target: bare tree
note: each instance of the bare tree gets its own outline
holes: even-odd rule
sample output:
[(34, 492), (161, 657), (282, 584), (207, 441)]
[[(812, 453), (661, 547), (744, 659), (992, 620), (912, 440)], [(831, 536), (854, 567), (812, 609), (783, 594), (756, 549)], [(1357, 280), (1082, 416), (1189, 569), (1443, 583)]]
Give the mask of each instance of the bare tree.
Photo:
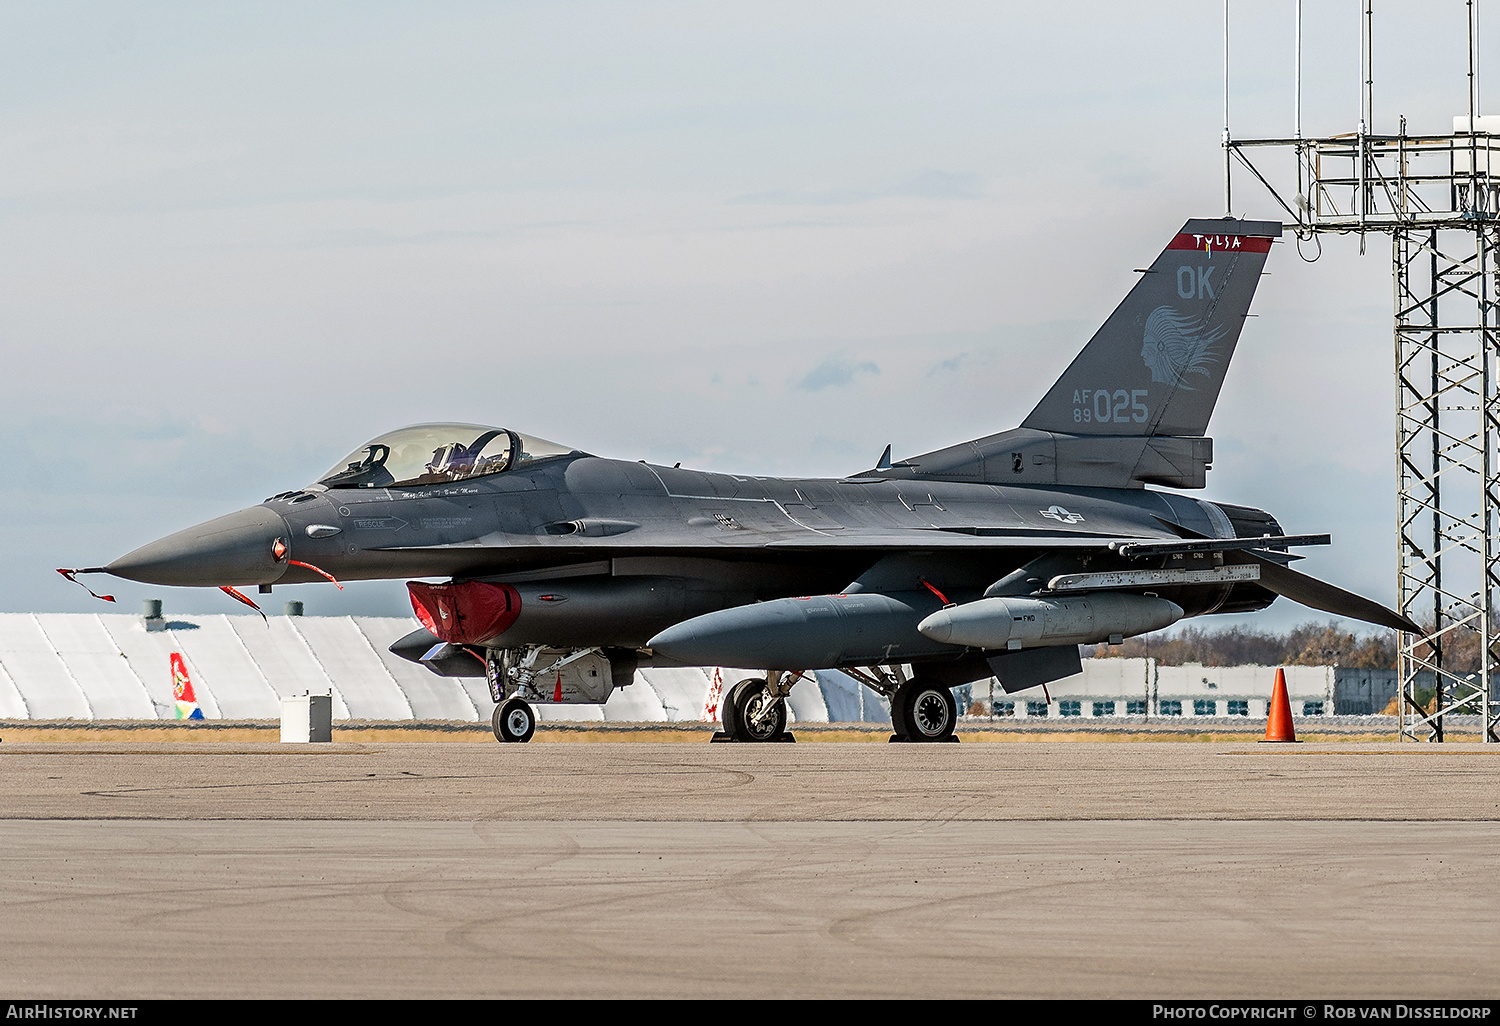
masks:
[(1394, 632), (1383, 632), (1362, 637), (1343, 631), (1332, 623), (1307, 622), (1283, 634), (1251, 630), (1241, 626), (1215, 630), (1190, 625), (1174, 632), (1160, 632), (1127, 640), (1119, 645), (1100, 645), (1083, 654), (1098, 658), (1155, 658), (1163, 665), (1198, 663), (1208, 666), (1263, 665), (1333, 665), (1363, 668), (1392, 668), (1396, 658), (1396, 638)]

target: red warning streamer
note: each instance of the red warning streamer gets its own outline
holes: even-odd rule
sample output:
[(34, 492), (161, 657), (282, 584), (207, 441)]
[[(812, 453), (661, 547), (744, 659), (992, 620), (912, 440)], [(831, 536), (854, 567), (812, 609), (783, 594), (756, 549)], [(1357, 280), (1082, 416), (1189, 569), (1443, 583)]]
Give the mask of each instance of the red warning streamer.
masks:
[(922, 584), (943, 603), (945, 607), (953, 605), (941, 591), (925, 579), (920, 579)]
[(230, 586), (220, 586), (220, 590), (241, 603), (253, 609), (262, 616), (268, 626), (268, 619), (265, 613), (256, 603), (234, 588)]
[(342, 585), (329, 573), (311, 564), (296, 560), (288, 560), (288, 564), (303, 567), (312, 570), (336, 585), (339, 590), (343, 590)]
[(70, 581), (85, 589), (92, 596), (98, 599), (113, 603), (117, 601), (113, 595), (101, 595), (94, 592), (80, 581), (78, 581), (76, 575), (82, 573), (100, 572), (99, 568), (73, 569), (57, 568), (55, 571)]

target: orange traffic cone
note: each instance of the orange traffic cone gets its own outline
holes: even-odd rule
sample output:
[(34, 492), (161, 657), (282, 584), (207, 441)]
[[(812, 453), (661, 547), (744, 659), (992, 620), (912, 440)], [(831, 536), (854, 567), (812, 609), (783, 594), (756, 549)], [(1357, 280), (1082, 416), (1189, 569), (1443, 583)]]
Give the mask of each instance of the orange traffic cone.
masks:
[(1297, 743), (1295, 735), (1288, 693), (1283, 669), (1277, 668), (1275, 675), (1273, 689), (1268, 711), (1268, 719), (1265, 736), (1262, 742)]

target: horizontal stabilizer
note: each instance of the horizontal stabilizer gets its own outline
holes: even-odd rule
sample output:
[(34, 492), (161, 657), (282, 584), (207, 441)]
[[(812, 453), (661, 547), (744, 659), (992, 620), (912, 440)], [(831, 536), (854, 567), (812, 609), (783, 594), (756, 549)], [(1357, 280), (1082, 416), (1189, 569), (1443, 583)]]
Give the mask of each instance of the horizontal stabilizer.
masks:
[(1371, 600), (1262, 558), (1254, 557), (1261, 568), (1260, 586), (1313, 609), (1408, 633), (1422, 634), (1420, 626), (1406, 617)]

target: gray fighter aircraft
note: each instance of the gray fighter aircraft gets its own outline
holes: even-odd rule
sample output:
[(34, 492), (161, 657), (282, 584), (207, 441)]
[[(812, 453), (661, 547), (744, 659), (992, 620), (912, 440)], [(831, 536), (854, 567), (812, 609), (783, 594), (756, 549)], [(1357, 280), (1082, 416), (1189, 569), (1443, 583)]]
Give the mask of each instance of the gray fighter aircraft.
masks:
[(842, 668), (890, 700), (895, 736), (910, 741), (951, 741), (958, 714), (951, 688), (993, 675), (1009, 693), (1080, 672), (1079, 645), (1121, 640), (1197, 615), (1262, 610), (1279, 595), (1327, 612), (1409, 632), (1417, 626), (1391, 609), (1290, 569), (1290, 546), (1328, 543), (1327, 535), (1291, 537), (1263, 510), (1196, 499), (1170, 489), (1203, 489), (1213, 456), (1207, 427), (1279, 222), (1190, 219), (1018, 428), (892, 463), (888, 446), (876, 466), (840, 479), (786, 479), (720, 474), (604, 458), (502, 427), (430, 423), (394, 431), (363, 444), (312, 484), (148, 544), (96, 570), (152, 584), (221, 587), (306, 583), (323, 579), (438, 578), (446, 583), (407, 583), (421, 628), (392, 649), (442, 675), (485, 675), (495, 702), (494, 730), (500, 741), (528, 741), (535, 726), (535, 702), (602, 702), (642, 665), (720, 665), (765, 670), (730, 687), (722, 703), (724, 736), (749, 743), (784, 737), (789, 689), (807, 670)]

